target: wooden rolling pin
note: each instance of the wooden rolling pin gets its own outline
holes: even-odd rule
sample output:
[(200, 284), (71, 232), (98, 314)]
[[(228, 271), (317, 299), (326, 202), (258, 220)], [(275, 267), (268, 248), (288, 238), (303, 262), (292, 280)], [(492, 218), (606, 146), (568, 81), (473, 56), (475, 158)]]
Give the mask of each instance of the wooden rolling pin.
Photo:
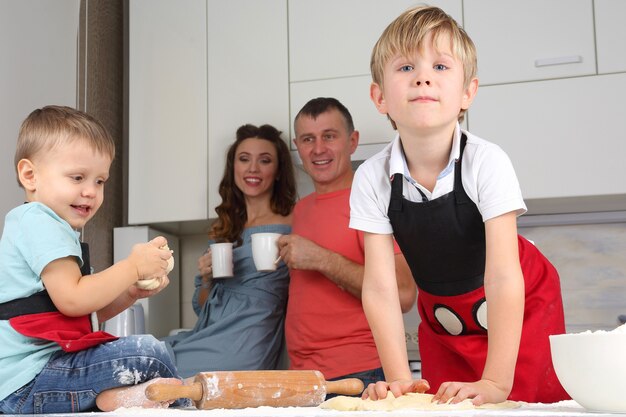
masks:
[(263, 406), (282, 407), (297, 406), (301, 407), (316, 406), (322, 403), (328, 393), (347, 395), (358, 395), (363, 391), (364, 387), (362, 380), (351, 378), (335, 381), (325, 381), (324, 377), (320, 371), (277, 371), (231, 371), (203, 372), (196, 375), (191, 385), (151, 384), (146, 389), (146, 397), (154, 401), (168, 401), (180, 398), (189, 398), (193, 400), (197, 409), (215, 409), (219, 408), (234, 409)]

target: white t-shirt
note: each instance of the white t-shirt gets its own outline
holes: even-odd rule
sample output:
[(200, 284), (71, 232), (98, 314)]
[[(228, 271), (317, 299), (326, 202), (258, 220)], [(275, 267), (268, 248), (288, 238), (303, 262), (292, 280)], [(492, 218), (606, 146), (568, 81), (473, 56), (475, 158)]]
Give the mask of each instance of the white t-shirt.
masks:
[[(410, 176), (399, 135), (386, 147), (359, 166), (354, 177), (350, 199), (350, 228), (380, 234), (392, 234), (393, 230), (387, 215), (391, 192), (391, 178), (395, 173), (403, 174), (403, 197), (414, 202), (422, 202), (422, 197), (417, 187), (431, 200), (435, 199), (451, 192), (454, 186), (454, 162), (459, 157), (461, 133), (460, 125), (456, 126), (448, 166), (440, 173), (432, 193), (414, 180)], [(462, 184), (468, 196), (476, 205), (484, 221), (512, 211), (520, 215), (526, 212), (526, 208), (512, 163), (506, 153), (498, 146), (463, 130), (467, 137), (467, 140), (462, 161)]]

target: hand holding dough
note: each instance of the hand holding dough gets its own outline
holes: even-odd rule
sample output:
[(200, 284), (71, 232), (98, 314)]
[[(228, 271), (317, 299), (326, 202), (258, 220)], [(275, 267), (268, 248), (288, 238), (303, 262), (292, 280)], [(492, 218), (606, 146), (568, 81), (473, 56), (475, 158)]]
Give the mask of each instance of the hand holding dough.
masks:
[[(138, 288), (146, 290), (153, 290), (157, 288), (161, 285), (162, 281), (162, 277), (156, 277), (148, 279), (138, 280), (135, 284)], [(166, 275), (173, 270), (174, 264), (174, 259), (172, 255), (167, 261), (168, 263), (166, 270)], [(168, 245), (166, 244), (159, 249), (167, 250), (173, 253), (170, 249)]]

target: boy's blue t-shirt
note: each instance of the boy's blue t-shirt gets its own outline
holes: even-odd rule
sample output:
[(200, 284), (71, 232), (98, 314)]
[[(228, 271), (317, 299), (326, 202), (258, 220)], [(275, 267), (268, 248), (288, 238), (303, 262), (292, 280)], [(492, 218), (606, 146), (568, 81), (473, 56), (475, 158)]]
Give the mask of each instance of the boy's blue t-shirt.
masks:
[[(4, 229), (0, 243), (0, 303), (29, 296), (44, 289), (40, 275), (45, 266), (54, 260), (74, 255), (80, 264), (82, 263), (80, 243), (77, 232), (73, 230), (69, 224), (46, 206), (40, 203), (28, 203), (11, 210), (5, 218)], [(4, 398), (32, 380), (43, 368), (52, 354), (61, 349), (57, 344), (23, 336), (12, 329), (7, 320), (0, 320), (0, 399)]]

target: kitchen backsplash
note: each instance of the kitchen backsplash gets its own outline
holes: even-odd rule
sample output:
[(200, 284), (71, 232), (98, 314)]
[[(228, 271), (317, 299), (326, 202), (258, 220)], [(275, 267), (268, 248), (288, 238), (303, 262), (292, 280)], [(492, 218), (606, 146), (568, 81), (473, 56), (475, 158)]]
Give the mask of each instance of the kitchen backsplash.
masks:
[(559, 272), (562, 290), (567, 332), (574, 333), (587, 330), (612, 329), (619, 325), (618, 316), (626, 313), (626, 223), (562, 225), (531, 227), (520, 227), (520, 234), (533, 241), (555, 266)]

